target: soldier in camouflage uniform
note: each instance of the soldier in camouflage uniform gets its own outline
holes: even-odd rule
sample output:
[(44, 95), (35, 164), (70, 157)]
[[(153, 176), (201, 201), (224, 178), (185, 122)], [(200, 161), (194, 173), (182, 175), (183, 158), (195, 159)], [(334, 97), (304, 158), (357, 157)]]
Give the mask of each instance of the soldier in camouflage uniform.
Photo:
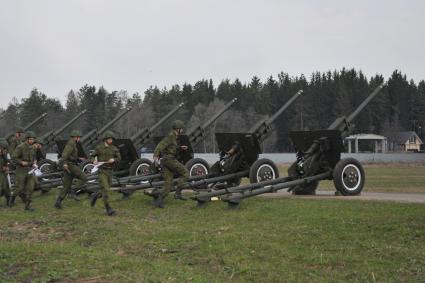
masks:
[[(114, 165), (120, 162), (121, 156), (118, 148), (113, 145), (114, 134), (110, 131), (107, 131), (103, 136), (103, 142), (99, 144), (91, 155), (92, 161), (95, 166), (100, 162), (105, 162), (99, 169), (98, 178), (99, 183), (101, 187), (100, 191), (93, 193), (91, 201), (91, 206), (95, 205), (97, 199), (102, 196), (107, 215), (111, 216), (115, 214), (115, 211), (110, 207), (108, 199), (109, 199), (107, 191), (110, 189), (112, 181), (112, 176)], [(97, 160), (94, 158), (97, 157)]]
[(11, 196), (10, 205), (13, 206), (16, 196), (20, 196), (25, 204), (25, 210), (33, 211), (32, 206), (31, 208), (32, 195), (35, 185), (35, 176), (28, 173), (37, 165), (36, 156), (36, 151), (33, 145), (35, 141), (36, 137), (35, 133), (29, 130), (26, 134), (26, 141), (18, 145), (12, 155), (12, 162), (16, 165), (15, 176), (15, 187), (13, 191)]
[(85, 174), (78, 165), (79, 158), (78, 153), (77, 144), (80, 140), (82, 135), (80, 131), (76, 130), (73, 130), (70, 135), (70, 139), (65, 146), (61, 156), (63, 161), (63, 170), (64, 174), (63, 181), (63, 186), (58, 195), (54, 206), (58, 209), (62, 208), (62, 202), (68, 193), (72, 198), (78, 201), (80, 200), (76, 195), (74, 191), (72, 191), (72, 183), (74, 178), (79, 179), (79, 186), (83, 186), (87, 182), (87, 178)]
[(154, 194), (155, 199), (154, 201), (154, 205), (163, 209), (164, 205), (163, 200), (168, 194), (172, 188), (174, 175), (180, 176), (178, 180), (177, 190), (174, 196), (177, 199), (186, 200), (181, 193), (183, 189), (189, 186), (187, 182), (189, 175), (188, 171), (176, 158), (179, 149), (187, 150), (187, 146), (178, 146), (177, 140), (182, 133), (185, 124), (179, 120), (175, 120), (172, 125), (172, 131), (165, 137), (159, 143), (155, 149), (153, 157), (155, 163), (158, 163), (160, 157), (161, 161), (160, 163), (164, 180), (164, 185), (161, 191)]
[(1, 138), (0, 143), (0, 195), (1, 195), (5, 196), (6, 200), (6, 206), (9, 206), (10, 198), (10, 192), (9, 183), (7, 178), (8, 170), (8, 164), (9, 162), (7, 156), (7, 152), (8, 144), (6, 140)]
[(46, 159), (45, 153), (43, 151), (43, 147), (45, 143), (45, 142), (42, 138), (38, 138), (35, 140), (34, 147), (36, 150), (36, 158), (37, 162), (39, 162), (43, 159)]
[(17, 146), (23, 142), (24, 142), (24, 132), (23, 128), (19, 127), (17, 127), (14, 135), (8, 138), (7, 143), (8, 141), (9, 147), (9, 154), (12, 155)]

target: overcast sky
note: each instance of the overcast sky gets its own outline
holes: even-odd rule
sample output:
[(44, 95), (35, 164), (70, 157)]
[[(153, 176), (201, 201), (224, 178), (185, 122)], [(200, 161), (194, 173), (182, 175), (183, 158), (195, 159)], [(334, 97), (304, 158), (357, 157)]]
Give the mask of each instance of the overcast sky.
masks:
[(57, 98), (64, 102), (67, 93), (72, 89), (77, 90), (85, 84), (105, 87), (108, 91), (123, 90), (142, 93), (150, 86), (169, 87), (174, 84), (193, 83), (203, 78), (212, 78), (216, 85), (224, 78), (234, 79), (239, 77), (244, 83), (255, 75), (263, 79), (283, 71), (293, 76), (305, 74), (308, 78), (313, 71), (325, 71), (344, 67), (361, 69), (368, 77), (378, 73), (388, 77), (394, 69), (399, 69), (417, 82), (425, 78), (425, 0), (354, 0), (350, 1), (338, 0), (300, 0), (296, 1), (274, 0), (251, 1), (247, 0), (114, 0), (0, 0), (0, 107), (6, 107), (13, 97), (20, 99), (28, 96), (32, 88), (36, 87), (48, 96)]

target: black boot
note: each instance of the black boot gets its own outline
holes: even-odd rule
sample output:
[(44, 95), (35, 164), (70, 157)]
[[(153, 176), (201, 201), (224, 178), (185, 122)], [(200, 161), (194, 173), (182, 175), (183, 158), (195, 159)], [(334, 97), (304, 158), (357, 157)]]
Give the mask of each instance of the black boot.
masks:
[(186, 201), (188, 199), (183, 196), (181, 191), (183, 190), (177, 190), (174, 195), (174, 198), (180, 200)]
[(76, 194), (75, 192), (70, 192), (69, 197), (75, 200), (76, 201), (80, 201), (80, 199)]
[(115, 215), (116, 213), (110, 206), (108, 203), (107, 205), (105, 205), (107, 215), (110, 216)]
[(95, 206), (96, 202), (99, 197), (99, 192), (96, 192), (92, 194), (91, 197), (90, 205), (93, 207)]
[(62, 201), (63, 199), (59, 196), (57, 196), (56, 201), (54, 205), (55, 208), (58, 209), (62, 209)]
[(25, 203), (25, 207), (24, 210), (32, 212), (33, 211), (35, 210), (31, 207), (31, 200), (27, 200)]
[(5, 195), (7, 196), (5, 196), (6, 200), (6, 207), (9, 207), (10, 200), (10, 196)]
[(16, 196), (11, 196), (8, 204), (9, 207), (13, 207), (15, 204), (15, 202)]
[(154, 198), (154, 203), (153, 201), (154, 206), (158, 207), (159, 208), (164, 208), (164, 204), (163, 197), (160, 193), (159, 195), (155, 195)]

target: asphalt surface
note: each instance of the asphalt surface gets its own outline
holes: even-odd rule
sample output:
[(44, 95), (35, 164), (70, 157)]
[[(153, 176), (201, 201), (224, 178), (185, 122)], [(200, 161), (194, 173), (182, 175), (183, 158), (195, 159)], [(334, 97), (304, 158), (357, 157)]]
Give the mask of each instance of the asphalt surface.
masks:
[(303, 196), (299, 195), (295, 196), (288, 192), (281, 190), (283, 191), (261, 195), (264, 197), (281, 197), (294, 198), (317, 199), (328, 199), (351, 200), (361, 200), (384, 201), (404, 202), (411, 203), (425, 203), (425, 193), (370, 193), (364, 192), (360, 195), (356, 196), (335, 196), (333, 191), (317, 191), (315, 196)]

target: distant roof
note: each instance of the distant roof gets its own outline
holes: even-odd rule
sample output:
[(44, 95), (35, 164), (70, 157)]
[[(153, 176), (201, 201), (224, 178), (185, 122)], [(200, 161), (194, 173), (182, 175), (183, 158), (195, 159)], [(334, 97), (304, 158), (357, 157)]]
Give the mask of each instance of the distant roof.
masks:
[(394, 142), (398, 144), (403, 144), (407, 142), (410, 138), (410, 137), (414, 135), (419, 139), (420, 143), (423, 143), (419, 136), (413, 131), (406, 131), (402, 132), (397, 132), (389, 133), (388, 135), (388, 139), (392, 142)]
[(355, 135), (351, 135), (347, 137), (346, 138), (346, 139), (351, 140), (359, 139), (362, 140), (383, 140), (388, 139), (384, 136), (373, 134), (357, 134)]

